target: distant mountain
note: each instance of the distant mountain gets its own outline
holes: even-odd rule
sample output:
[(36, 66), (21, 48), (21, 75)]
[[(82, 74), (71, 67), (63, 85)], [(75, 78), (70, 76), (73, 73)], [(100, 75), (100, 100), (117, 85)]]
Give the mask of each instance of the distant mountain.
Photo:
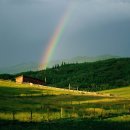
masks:
[(95, 57), (94, 57), (80, 56), (76, 57), (66, 60), (65, 61), (65, 62), (72, 63), (79, 63), (90, 62), (94, 62), (104, 60), (115, 58), (121, 58), (119, 56), (107, 55), (103, 55)]
[[(50, 68), (57, 64), (61, 65), (63, 63), (61, 62), (72, 63), (79, 63), (90, 62), (94, 62), (104, 60), (115, 58), (120, 58), (119, 56), (107, 55), (103, 55), (95, 57), (79, 56), (73, 58), (67, 59), (66, 59), (51, 61), (48, 66)], [(0, 74), (6, 73), (11, 74), (13, 74), (22, 72), (31, 71), (37, 71), (39, 67), (39, 63), (35, 62), (29, 62), (31, 63), (26, 63), (15, 65), (16, 66), (4, 67), (0, 68)]]
[(38, 63), (32, 62), (28, 63), (25, 63), (12, 66), (8, 67), (4, 67), (0, 68), (0, 74), (6, 73), (11, 74), (13, 74), (27, 71), (34, 71), (38, 70)]
[(61, 65), (63, 62), (68, 63), (66, 64), (77, 63), (92, 62), (100, 61), (110, 59), (116, 58), (120, 58), (122, 57), (111, 55), (103, 55), (94, 57), (83, 56), (79, 56), (68, 59), (64, 59), (60, 60), (52, 61), (48, 64), (48, 68), (50, 68), (57, 64)]

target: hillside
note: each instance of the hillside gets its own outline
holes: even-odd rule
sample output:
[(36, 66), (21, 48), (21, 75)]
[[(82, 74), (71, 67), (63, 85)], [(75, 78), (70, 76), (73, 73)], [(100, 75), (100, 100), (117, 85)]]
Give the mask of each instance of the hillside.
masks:
[(68, 88), (69, 85), (71, 89), (75, 89), (91, 91), (97, 91), (111, 89), (126, 86), (130, 85), (130, 58), (121, 58), (119, 59), (112, 59), (100, 61), (89, 63), (80, 63), (68, 64), (64, 63), (60, 65), (56, 65), (51, 68), (45, 70), (39, 71), (31, 71), (20, 73), (16, 75), (4, 74), (0, 75), (0, 79), (4, 79), (9, 80), (7, 79), (14, 80), (16, 76), (21, 75), (29, 76), (32, 77), (43, 80), (45, 80), (46, 77), (47, 85), (52, 86), (64, 88)]
[(130, 85), (130, 58), (122, 58), (118, 59), (112, 59), (90, 63), (86, 63), (66, 64), (62, 64), (61, 66), (57, 65), (50, 69), (45, 70), (41, 71), (33, 72), (28, 72), (17, 74), (19, 75), (23, 74), (29, 76), (43, 80), (46, 78), (47, 82), (48, 85), (53, 86), (67, 88), (68, 88), (69, 85), (71, 88), (72, 89), (77, 89), (77, 87), (81, 90), (93, 91), (97, 91), (102, 90), (115, 88), (125, 86)]
[(116, 96), (126, 98), (130, 98), (130, 86), (127, 87), (119, 88), (108, 90), (101, 91), (101, 93), (105, 93), (103, 94), (107, 93), (108, 95), (108, 93), (111, 94), (112, 94)]

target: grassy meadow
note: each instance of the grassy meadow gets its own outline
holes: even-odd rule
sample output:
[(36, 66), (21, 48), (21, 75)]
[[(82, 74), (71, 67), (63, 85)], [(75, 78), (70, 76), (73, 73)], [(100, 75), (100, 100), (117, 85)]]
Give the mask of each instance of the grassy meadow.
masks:
[(108, 129), (115, 130), (130, 130), (130, 91), (130, 87), (125, 87), (117, 89), (102, 91), (96, 93), (90, 92), (84, 92), (73, 90), (62, 89), (50, 87), (42, 86), (27, 84), (17, 84), (11, 81), (6, 81), (0, 80), (0, 130), (15, 130), (19, 129), (22, 130), (40, 130), (44, 129), (48, 130), (52, 129), (53, 130), (67, 130), (71, 129), (71, 130), (75, 129), (80, 130), (105, 130), (103, 129), (110, 130)]
[(100, 91), (103, 92), (105, 94), (106, 92), (107, 94), (110, 93), (118, 97), (126, 98), (130, 99), (130, 86), (126, 87), (120, 88), (111, 89), (111, 90)]

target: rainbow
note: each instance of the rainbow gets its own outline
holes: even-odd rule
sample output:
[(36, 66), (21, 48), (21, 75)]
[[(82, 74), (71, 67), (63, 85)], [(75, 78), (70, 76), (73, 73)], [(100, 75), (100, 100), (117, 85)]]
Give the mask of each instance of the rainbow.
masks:
[(52, 37), (49, 42), (44, 54), (43, 53), (42, 59), (40, 63), (39, 69), (42, 70), (42, 69), (46, 69), (48, 65), (48, 64), (52, 58), (54, 51), (58, 43), (59, 43), (62, 36), (68, 23), (68, 22), (73, 11), (72, 3), (70, 3), (65, 12), (62, 18), (61, 18), (59, 23), (55, 31), (54, 32), (53, 36)]

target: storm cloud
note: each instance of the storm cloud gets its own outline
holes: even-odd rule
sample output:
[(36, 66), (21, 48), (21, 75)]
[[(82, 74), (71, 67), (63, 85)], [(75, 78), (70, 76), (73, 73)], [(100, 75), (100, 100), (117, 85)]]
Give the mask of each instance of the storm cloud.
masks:
[(109, 54), (123, 56), (130, 56), (130, 50), (129, 52), (130, 44), (130, 36), (129, 38), (130, 30), (130, 0), (71, 0), (34, 0), (0, 0), (0, 66), (9, 66), (15, 64), (33, 61), (39, 62), (45, 49), (57, 26), (67, 7), (71, 1), (74, 6), (74, 11), (69, 19), (66, 27), (54, 54), (53, 59), (58, 59), (84, 55), (89, 56), (93, 56), (105, 54)]

